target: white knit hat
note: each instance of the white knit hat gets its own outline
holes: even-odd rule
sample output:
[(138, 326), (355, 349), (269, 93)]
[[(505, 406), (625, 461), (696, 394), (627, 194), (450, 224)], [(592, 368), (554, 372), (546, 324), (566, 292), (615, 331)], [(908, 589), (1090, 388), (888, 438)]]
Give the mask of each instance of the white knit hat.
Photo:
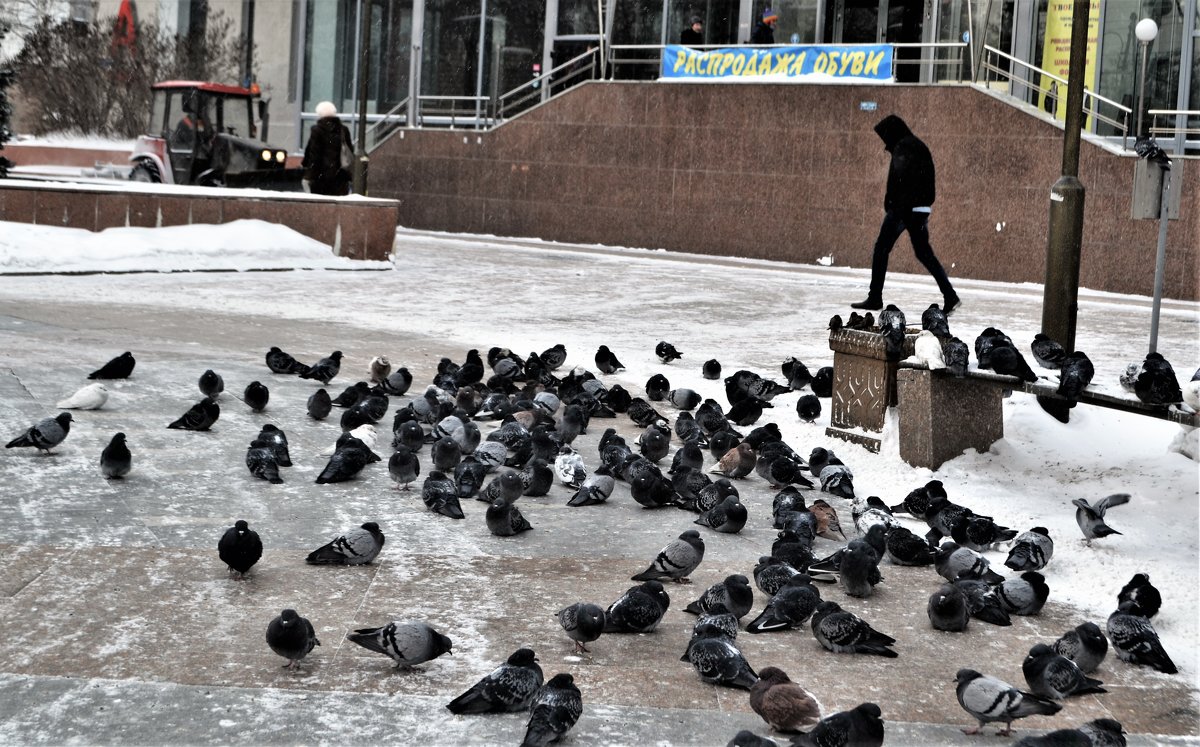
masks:
[(331, 101), (322, 101), (316, 105), (315, 111), (318, 117), (321, 118), (336, 116), (338, 112), (336, 107)]

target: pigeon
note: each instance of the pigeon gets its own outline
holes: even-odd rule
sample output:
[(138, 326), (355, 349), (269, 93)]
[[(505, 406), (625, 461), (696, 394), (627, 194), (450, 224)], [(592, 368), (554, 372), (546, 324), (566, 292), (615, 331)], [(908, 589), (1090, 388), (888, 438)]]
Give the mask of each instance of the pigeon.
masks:
[(605, 611), (595, 604), (579, 602), (560, 609), (555, 615), (560, 625), (571, 639), (575, 642), (575, 652), (580, 653), (590, 653), (585, 644), (597, 640), (604, 631), (605, 627)]
[(740, 370), (724, 380), (727, 399), (732, 405), (751, 397), (769, 402), (777, 396), (791, 392), (791, 387), (781, 385), (756, 373), (746, 370)]
[(89, 374), (87, 378), (91, 380), (99, 379), (104, 380), (126, 379), (130, 377), (137, 361), (131, 353), (127, 351), (111, 360), (99, 369)]
[(282, 374), (296, 374), (308, 369), (306, 365), (297, 362), (294, 357), (283, 351), (278, 346), (272, 346), (266, 354), (265, 359), (266, 365), (273, 373)]
[(1182, 401), (1182, 392), (1172, 366), (1158, 353), (1149, 353), (1144, 361), (1134, 382), (1134, 394), (1141, 401), (1147, 404), (1161, 405), (1174, 404)]
[(554, 371), (558, 369), (565, 363), (567, 352), (564, 344), (559, 343), (542, 352), (540, 356), (542, 362), (548, 371)]
[(773, 596), (794, 577), (801, 575), (799, 571), (780, 559), (768, 555), (760, 557), (753, 571), (754, 583), (760, 591), (769, 596)]
[(379, 554), (385, 544), (385, 537), (376, 522), (363, 523), (360, 528), (352, 529), (337, 537), (327, 544), (310, 553), (306, 558), (306, 563), (320, 565), (361, 565), (371, 563)]
[(913, 358), (922, 363), (930, 370), (941, 370), (946, 368), (942, 343), (930, 330), (922, 330), (914, 340), (914, 351)]
[(840, 464), (829, 464), (821, 469), (818, 476), (821, 484), (821, 490), (852, 501), (855, 497), (853, 483), (853, 473), (847, 466)]
[(817, 536), (834, 541), (845, 541), (847, 537), (841, 527), (836, 510), (823, 499), (818, 498), (813, 501), (809, 507), (811, 511), (817, 519)]
[(385, 394), (396, 396), (401, 396), (405, 394), (411, 386), (413, 377), (407, 368), (402, 367), (391, 372), (380, 385)]
[(1101, 499), (1093, 506), (1081, 498), (1072, 500), (1072, 504), (1076, 506), (1076, 521), (1080, 528), (1088, 545), (1095, 539), (1121, 533), (1107, 525), (1104, 520), (1107, 512), (1110, 508), (1128, 503), (1131, 498), (1130, 494), (1119, 493), (1110, 495)]
[(952, 582), (961, 577), (981, 579), (993, 584), (1000, 583), (1004, 580), (1001, 575), (991, 570), (989, 561), (981, 555), (967, 548), (963, 548), (953, 542), (944, 542), (937, 548), (935, 565), (938, 574), (947, 580)]
[(356, 404), (371, 391), (370, 386), (366, 381), (359, 381), (347, 387), (339, 394), (331, 400), (332, 405), (337, 407), (348, 408)]
[(321, 387), (308, 398), (306, 407), (308, 415), (312, 418), (318, 420), (322, 420), (330, 414), (332, 407), (332, 401), (325, 389)]
[(1031, 352), (1035, 361), (1043, 368), (1052, 369), (1059, 369), (1067, 357), (1067, 352), (1060, 344), (1043, 333), (1036, 333), (1031, 346)]
[(1011, 529), (997, 525), (994, 520), (989, 517), (974, 515), (961, 516), (952, 526), (950, 534), (953, 540), (961, 546), (971, 549), (977, 552), (984, 552), (992, 549), (996, 544), (1013, 540), (1017, 532)]
[(68, 397), (58, 402), (55, 406), (62, 409), (96, 410), (101, 408), (107, 401), (109, 397), (109, 390), (102, 383), (94, 383), (84, 386)]
[(246, 520), (237, 520), (234, 526), (224, 532), (217, 544), (219, 559), (227, 565), (229, 573), (238, 579), (243, 579), (262, 556), (263, 546), (258, 533), (250, 529)]
[(416, 480), (420, 473), (420, 464), (417, 455), (407, 447), (400, 445), (389, 458), (388, 467), (389, 475), (396, 484), (396, 489), (410, 490), (410, 484)]
[(682, 355), (672, 344), (665, 341), (660, 341), (655, 348), (655, 354), (663, 364), (668, 364), (675, 360), (680, 359)]
[(1169, 171), (1171, 160), (1165, 151), (1160, 147), (1152, 136), (1140, 137), (1135, 140), (1134, 149), (1135, 153), (1141, 158), (1159, 165), (1163, 171)]
[(438, 439), (431, 445), (430, 456), (433, 468), (446, 472), (452, 471), (462, 458), (462, 448), (453, 438), (446, 436)]
[(1105, 718), (1100, 718), (1088, 722), (1080, 726), (1078, 730), (1088, 737), (1093, 747), (1126, 747), (1125, 733), (1121, 723), (1113, 719)]
[(900, 522), (893, 517), (892, 510), (877, 496), (869, 496), (865, 497), (857, 496), (852, 502), (851, 514), (855, 527), (859, 533), (865, 535), (871, 526), (882, 523), (886, 531), (901, 526)]
[(720, 379), (722, 370), (721, 365), (716, 359), (711, 359), (702, 364), (702, 377), (708, 380), (716, 380)]
[(798, 417), (803, 421), (810, 424), (820, 417), (822, 409), (819, 397), (814, 394), (805, 394), (798, 398), (796, 407)]
[(976, 339), (974, 345), (978, 368), (986, 370), (993, 368), (992, 359), (992, 352), (999, 347), (1014, 347), (1011, 338), (995, 327), (989, 327), (984, 329)]
[(699, 393), (694, 390), (685, 388), (676, 388), (667, 392), (666, 397), (667, 401), (675, 407), (681, 410), (688, 411), (695, 409), (701, 402), (703, 398)]
[(1105, 658), (1108, 648), (1107, 639), (1096, 623), (1085, 622), (1064, 634), (1052, 644), (1053, 651), (1073, 661), (1084, 674), (1095, 671)]
[(966, 630), (970, 618), (967, 599), (960, 589), (951, 584), (944, 584), (930, 596), (927, 607), (927, 611), (930, 622), (934, 629), (950, 632), (961, 632)]
[(459, 499), (461, 489), (443, 472), (435, 470), (430, 472), (422, 486), (422, 499), (427, 508), (435, 513), (454, 519), (463, 519), (464, 516)]
[(750, 706), (773, 730), (783, 732), (796, 732), (802, 727), (815, 725), (821, 719), (821, 706), (814, 696), (798, 684), (792, 681), (784, 671), (774, 666), (763, 668), (759, 673), (759, 679), (750, 689)]
[(1048, 732), (1041, 736), (1027, 736), (1014, 743), (1013, 747), (1126, 747), (1126, 741), (1121, 723), (1112, 719), (1100, 718), (1089, 722), (1075, 729), (1059, 729)]
[(1022, 665), (1022, 670), (1031, 692), (1037, 695), (1056, 700), (1076, 695), (1106, 693), (1101, 681), (1087, 677), (1073, 661), (1054, 652), (1050, 646), (1039, 643), (1032, 647)]
[(392, 365), (386, 356), (374, 356), (369, 363), (367, 372), (370, 383), (378, 385), (386, 381), (391, 372)]
[(640, 585), (629, 588), (621, 597), (610, 605), (605, 612), (605, 620), (604, 633), (649, 633), (655, 629), (668, 609), (670, 598), (659, 581), (648, 581)]
[(381, 627), (358, 629), (347, 635), (347, 639), (371, 651), (389, 656), (396, 662), (396, 669), (410, 669), (416, 665), (432, 660), (446, 653), (452, 654), (452, 640), (425, 623), (417, 621), (393, 621)]
[(279, 474), (276, 453), (273, 445), (269, 442), (256, 438), (250, 445), (246, 454), (245, 461), (248, 469), (253, 476), (274, 484), (280, 484), (284, 482)]
[(902, 503), (892, 506), (890, 510), (894, 513), (904, 512), (922, 520), (933, 500), (940, 497), (945, 499), (946, 493), (940, 480), (931, 480), (924, 486), (914, 489), (906, 496)]
[(245, 389), (243, 395), (244, 402), (255, 412), (262, 412), (267, 406), (269, 399), (269, 389), (259, 381), (252, 381)]
[(963, 593), (967, 601), (967, 608), (970, 615), (987, 623), (999, 626), (1012, 626), (1010, 614), (999, 598), (995, 587), (985, 580), (967, 577), (961, 577), (951, 583)]
[(605, 502), (611, 494), (615, 487), (615, 481), (613, 477), (606, 475), (594, 475), (587, 477), (567, 503), (568, 506), (576, 507), (599, 504)]
[(771, 739), (764, 737), (760, 737), (749, 730), (742, 729), (727, 743), (726, 747), (780, 747), (778, 743)]
[(45, 418), (29, 428), (21, 435), (6, 444), (6, 448), (17, 448), (32, 447), (40, 452), (49, 453), (51, 449), (63, 442), (69, 433), (73, 417), (69, 412), (63, 412), (53, 418)]
[(703, 681), (717, 685), (748, 690), (757, 682), (758, 676), (735, 644), (717, 626), (706, 624), (699, 627), (693, 634), (681, 659), (691, 663)]
[(1095, 373), (1093, 365), (1084, 352), (1076, 351), (1071, 353), (1062, 361), (1060, 375), (1060, 382), (1056, 393), (1063, 397), (1073, 406), (1090, 383)]
[(1004, 722), (1005, 728), (998, 732), (998, 736), (1010, 736), (1012, 720), (1034, 715), (1053, 715), (1061, 711), (1061, 706), (1051, 700), (1019, 690), (999, 679), (982, 674), (973, 669), (963, 668), (956, 673), (956, 695), (961, 707), (980, 723), (975, 729), (963, 729), (963, 734), (978, 734), (987, 722)]
[(486, 512), (486, 524), (489, 530), (493, 535), (503, 537), (512, 536), (533, 528), (514, 504), (507, 501), (502, 497), (497, 497), (489, 506)]
[(662, 460), (670, 451), (669, 431), (652, 424), (643, 431), (638, 442), (640, 453), (650, 461), (656, 463)]
[(588, 476), (586, 465), (582, 456), (569, 446), (564, 445), (555, 459), (554, 466), (555, 475), (563, 485), (576, 489), (580, 488)]
[(497, 499), (501, 499), (510, 504), (513, 503), (521, 497), (524, 487), (518, 472), (509, 470), (496, 475), (476, 499), (490, 504)]
[(879, 557), (871, 546), (861, 539), (855, 539), (849, 543), (842, 553), (839, 568), (839, 582), (847, 595), (865, 599), (873, 594), (874, 586), (882, 580), (878, 568)]
[(929, 306), (922, 314), (921, 318), (922, 330), (931, 332), (935, 337), (943, 339), (951, 337), (950, 331), (948, 325), (948, 320), (946, 315), (938, 304), (934, 303)]
[(697, 530), (687, 530), (663, 548), (646, 570), (632, 577), (636, 581), (665, 580), (669, 579), (678, 583), (691, 583), (687, 576), (698, 567), (704, 556), (705, 545)]
[(275, 460), (278, 466), (285, 467), (292, 467), (287, 437), (283, 431), (271, 423), (263, 425), (255, 440), (261, 441), (270, 446), (275, 451)]
[(916, 566), (933, 565), (936, 560), (936, 556), (926, 541), (915, 534), (905, 527), (897, 525), (886, 530), (886, 548), (885, 555), (893, 564), (905, 566)]
[(739, 619), (747, 614), (753, 605), (753, 591), (746, 576), (739, 574), (728, 576), (722, 581), (709, 587), (699, 598), (686, 606), (684, 611), (698, 615), (708, 613), (717, 605), (721, 605), (730, 613)]
[(968, 369), (970, 352), (966, 343), (956, 337), (941, 338), (942, 352), (942, 357), (948, 372), (956, 378), (964, 378)]
[(693, 632), (700, 629), (704, 625), (711, 625), (716, 627), (731, 641), (736, 640), (739, 632), (739, 620), (733, 613), (729, 612), (723, 604), (718, 603), (712, 606), (710, 611), (698, 615), (693, 627)]
[(132, 463), (132, 456), (126, 442), (126, 435), (122, 432), (117, 432), (112, 438), (110, 442), (102, 451), (99, 462), (102, 475), (108, 479), (118, 479), (122, 478), (131, 471)]
[(574, 725), (583, 711), (581, 693), (574, 683), (572, 675), (565, 673), (558, 673), (539, 689), (532, 701), (531, 712), (521, 747), (541, 747), (560, 740)]
[(224, 382), (222, 377), (211, 369), (207, 369), (200, 377), (198, 383), (199, 390), (203, 395), (212, 399), (216, 399), (224, 390)]
[(372, 451), (368, 443), (350, 433), (344, 433), (338, 440), (337, 445), (327, 464), (315, 480), (316, 484), (324, 484), (349, 481), (355, 478), (367, 464), (382, 459)]
[(748, 633), (756, 634), (798, 628), (809, 620), (822, 601), (820, 593), (812, 583), (808, 575), (795, 571), (795, 575), (788, 579), (773, 595), (760, 615), (745, 626)]
[(207, 431), (220, 417), (220, 406), (213, 400), (206, 397), (194, 405), (179, 418), (168, 425), (168, 429), (178, 429), (196, 431)]
[(757, 454), (748, 443), (743, 442), (727, 451), (709, 471), (710, 473), (719, 474), (729, 478), (736, 479), (749, 475), (754, 469), (757, 459)]
[(640, 427), (645, 428), (658, 421), (666, 421), (666, 418), (659, 413), (645, 400), (639, 397), (636, 397), (631, 399), (626, 411), (631, 420)]
[(452, 714), (506, 713), (523, 711), (528, 709), (537, 691), (543, 685), (543, 673), (533, 650), (528, 648), (520, 648), (508, 657), (505, 663), (496, 668), (466, 691), (445, 706)]
[(1118, 605), (1128, 613), (1149, 619), (1154, 617), (1160, 609), (1162, 600), (1160, 592), (1152, 585), (1147, 574), (1137, 572), (1118, 594)]
[(902, 355), (906, 330), (906, 319), (902, 311), (894, 304), (889, 304), (879, 313), (879, 332), (884, 341), (885, 352), (890, 360), (899, 360)]
[(818, 369), (810, 385), (811, 392), (820, 398), (827, 398), (832, 396), (832, 392), (834, 375), (834, 368), (831, 366), (826, 366)]
[(1036, 527), (1017, 536), (1006, 560), (1004, 565), (1016, 571), (1038, 571), (1045, 567), (1053, 555), (1054, 544), (1046, 527)]
[(415, 454), (423, 448), (425, 440), (424, 430), (420, 423), (415, 420), (406, 420), (394, 426), (393, 447), (404, 446)]
[(895, 658), (899, 655), (889, 647), (897, 641), (891, 637), (874, 630), (869, 624), (852, 613), (843, 610), (837, 603), (830, 601), (822, 601), (812, 615), (811, 626), (815, 638), (827, 650), (837, 653), (858, 653), (882, 656), (888, 658)]
[(600, 345), (595, 355), (594, 361), (601, 373), (608, 374), (614, 373), (625, 368), (607, 346)]
[(995, 373), (1015, 377), (1022, 381), (1029, 382), (1036, 382), (1038, 378), (1018, 350), (1010, 345), (1001, 345), (991, 349), (991, 368)]
[(310, 621), (306, 618), (302, 617), (293, 609), (285, 609), (269, 623), (266, 632), (266, 642), (272, 651), (288, 660), (286, 668), (299, 670), (301, 662), (320, 642)]
[(321, 359), (310, 367), (308, 371), (303, 372), (299, 374), (299, 378), (319, 381), (322, 385), (328, 385), (331, 380), (339, 374), (341, 362), (343, 355), (341, 351), (333, 351), (330, 356)]
[(1109, 616), (1107, 623), (1107, 636), (1117, 657), (1124, 661), (1138, 665), (1148, 666), (1166, 674), (1175, 674), (1178, 670), (1161, 644), (1158, 635), (1150, 621), (1146, 618), (1129, 613), (1126, 609), (1119, 608)]
[(794, 392), (802, 389), (810, 384), (812, 380), (812, 374), (802, 361), (794, 357), (789, 357), (783, 361), (781, 368), (782, 375), (788, 380), (788, 385)]
[(720, 503), (704, 512), (693, 523), (711, 528), (717, 532), (728, 534), (736, 534), (744, 528), (748, 518), (748, 512), (737, 494), (732, 494), (725, 497)]
[(840, 712), (821, 720), (810, 732), (794, 737), (791, 744), (803, 747), (881, 747), (884, 741), (884, 724), (879, 706), (874, 703), (866, 702), (849, 711)]
[(770, 402), (755, 396), (747, 396), (732, 405), (727, 414), (727, 419), (737, 425), (742, 426), (749, 426), (758, 421), (762, 414), (764, 408), (771, 408), (775, 407)]

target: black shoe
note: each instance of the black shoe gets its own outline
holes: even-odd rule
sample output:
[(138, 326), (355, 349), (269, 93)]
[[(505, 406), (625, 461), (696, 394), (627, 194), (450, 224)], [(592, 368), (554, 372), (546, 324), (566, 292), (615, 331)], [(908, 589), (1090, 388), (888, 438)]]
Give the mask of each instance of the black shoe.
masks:
[(850, 304), (851, 308), (869, 310), (881, 310), (883, 306), (882, 300), (878, 298), (869, 297), (863, 301)]
[(953, 313), (957, 309), (961, 306), (961, 299), (956, 295), (944, 298), (943, 306), (942, 308), (943, 312), (947, 317)]

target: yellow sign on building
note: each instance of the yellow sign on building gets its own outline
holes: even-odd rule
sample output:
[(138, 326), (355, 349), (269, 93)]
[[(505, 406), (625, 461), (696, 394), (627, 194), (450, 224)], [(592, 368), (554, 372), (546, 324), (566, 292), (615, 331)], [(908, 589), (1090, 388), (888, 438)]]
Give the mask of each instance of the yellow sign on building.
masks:
[[(1074, 2), (1083, 0), (1051, 0), (1048, 4), (1044, 42), (1040, 68), (1065, 80), (1068, 76), (1070, 65), (1071, 28)], [(1089, 90), (1096, 90), (1098, 33), (1101, 0), (1090, 0), (1088, 20), (1084, 85)], [(1039, 83), (1040, 107), (1058, 119), (1065, 119), (1066, 85), (1043, 74)], [(1090, 126), (1090, 118), (1084, 128)]]

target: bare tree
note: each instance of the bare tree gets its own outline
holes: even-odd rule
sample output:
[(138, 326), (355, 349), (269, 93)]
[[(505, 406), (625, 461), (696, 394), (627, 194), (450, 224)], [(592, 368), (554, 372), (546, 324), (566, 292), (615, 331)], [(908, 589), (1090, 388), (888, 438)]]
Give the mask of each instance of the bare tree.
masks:
[[(8, 89), (13, 82), (15, 74), (0, 58), (0, 151), (4, 150), (4, 145), (12, 136), (11, 127), (12, 107), (8, 97)], [(6, 177), (8, 170), (13, 164), (6, 158), (0, 155), (0, 178)], [(3, 21), (0, 21), (0, 45), (10, 30)]]

